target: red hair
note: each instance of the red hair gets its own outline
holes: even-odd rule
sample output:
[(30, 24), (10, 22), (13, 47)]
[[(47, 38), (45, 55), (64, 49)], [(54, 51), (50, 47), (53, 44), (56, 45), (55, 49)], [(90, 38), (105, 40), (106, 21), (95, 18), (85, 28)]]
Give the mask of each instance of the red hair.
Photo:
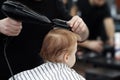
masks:
[(64, 51), (70, 52), (72, 50), (73, 44), (74, 46), (77, 42), (77, 35), (74, 33), (70, 31), (63, 29), (57, 28), (59, 29), (54, 29), (49, 32), (46, 36), (43, 42), (43, 43), (40, 54), (41, 56), (45, 61), (58, 62), (58, 58), (63, 52)]

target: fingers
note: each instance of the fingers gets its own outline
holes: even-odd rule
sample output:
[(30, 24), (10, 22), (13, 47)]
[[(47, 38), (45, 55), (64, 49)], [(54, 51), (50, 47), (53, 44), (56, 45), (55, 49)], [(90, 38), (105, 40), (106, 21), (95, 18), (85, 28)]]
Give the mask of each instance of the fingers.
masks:
[(89, 41), (88, 46), (87, 46), (89, 49), (98, 53), (101, 53), (103, 50), (103, 46), (100, 41), (98, 41), (94, 40), (96, 41)]
[(74, 22), (75, 22), (77, 17), (76, 16), (74, 17), (69, 21), (67, 22), (70, 27), (73, 27)]
[[(2, 30), (3, 34), (4, 34), (8, 36), (16, 36), (21, 32), (21, 28), (15, 29), (14, 29), (13, 25), (12, 27), (10, 26), (6, 27), (5, 25), (4, 28)], [(16, 27), (16, 26), (15, 25), (15, 27)]]
[(75, 31), (77, 33), (82, 34), (80, 33), (84, 32), (85, 29), (84, 24), (85, 23), (80, 22), (78, 26), (77, 24), (77, 28), (76, 26), (75, 30), (72, 31)]
[(110, 46), (114, 47), (112, 46), (116, 45), (114, 44), (114, 40), (113, 39), (109, 39), (106, 43)]
[(72, 27), (72, 30), (75, 31), (80, 25), (82, 21), (82, 19), (78, 16), (74, 16), (69, 22), (68, 20), (68, 25), (69, 23), (70, 27)]
[(98, 41), (97, 40), (98, 44), (103, 46), (103, 41), (99, 40)]
[(89, 34), (89, 31), (86, 25), (82, 19), (78, 16), (74, 16), (71, 20), (67, 22), (68, 24), (72, 29), (72, 31), (80, 35), (81, 39), (81, 41), (82, 41), (86, 40)]
[(14, 19), (6, 18), (2, 20), (0, 20), (0, 32), (8, 36), (15, 36), (19, 35), (20, 31), (21, 33), (22, 27), (22, 23), (18, 21), (12, 20)]
[[(10, 25), (9, 28), (7, 28), (5, 29), (6, 35), (11, 36), (16, 36), (20, 34), (18, 33), (20, 33), (22, 28), (21, 27), (13, 26), (11, 27)], [(15, 28), (16, 27), (18, 28)]]
[(96, 47), (96, 51), (100, 53), (103, 51), (103, 42), (101, 41), (97, 41)]
[(6, 26), (6, 31), (8, 34), (6, 35), (11, 36), (17, 36), (20, 32), (22, 28), (22, 23), (9, 18), (7, 18), (6, 21), (10, 22), (4, 26)]
[(101, 53), (103, 50), (103, 46), (100, 45), (96, 47), (96, 52)]

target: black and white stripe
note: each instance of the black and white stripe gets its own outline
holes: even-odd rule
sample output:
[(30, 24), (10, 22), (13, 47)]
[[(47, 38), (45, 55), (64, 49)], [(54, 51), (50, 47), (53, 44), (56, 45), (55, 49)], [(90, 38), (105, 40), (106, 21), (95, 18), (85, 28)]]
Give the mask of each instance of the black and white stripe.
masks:
[[(19, 73), (14, 76), (15, 80), (85, 80), (83, 77), (76, 72), (74, 72), (76, 71), (70, 68), (65, 64), (61, 63), (54, 63), (48, 62), (35, 68), (30, 70), (24, 71), (20, 73)], [(13, 80), (12, 77), (8, 80)]]

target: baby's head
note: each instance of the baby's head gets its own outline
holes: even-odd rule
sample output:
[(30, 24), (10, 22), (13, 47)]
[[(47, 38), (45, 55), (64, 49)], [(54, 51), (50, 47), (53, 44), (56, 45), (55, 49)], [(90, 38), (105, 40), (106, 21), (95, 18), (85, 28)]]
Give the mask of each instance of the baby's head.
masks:
[(77, 50), (77, 41), (79, 36), (72, 32), (67, 30), (58, 28), (59, 29), (54, 29), (49, 32), (46, 36), (43, 42), (43, 43), (40, 54), (41, 54), (41, 57), (46, 61), (61, 63), (65, 63), (66, 64), (70, 67), (72, 67), (74, 65), (76, 58), (75, 59), (75, 54)]

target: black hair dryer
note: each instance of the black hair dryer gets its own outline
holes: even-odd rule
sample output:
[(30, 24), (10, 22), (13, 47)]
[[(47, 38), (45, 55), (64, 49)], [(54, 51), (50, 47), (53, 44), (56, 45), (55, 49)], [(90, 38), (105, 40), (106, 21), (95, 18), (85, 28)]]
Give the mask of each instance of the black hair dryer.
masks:
[(39, 14), (36, 12), (32, 10), (26, 6), (19, 2), (8, 0), (4, 2), (1, 9), (5, 15), (13, 19), (27, 23), (34, 23), (38, 24), (36, 23), (40, 24), (38, 23), (52, 24), (56, 26), (58, 26), (62, 28), (64, 28), (70, 30), (70, 28), (67, 24), (66, 21), (58, 19), (54, 19), (51, 21), (45, 16), (40, 14), (39, 12)]

